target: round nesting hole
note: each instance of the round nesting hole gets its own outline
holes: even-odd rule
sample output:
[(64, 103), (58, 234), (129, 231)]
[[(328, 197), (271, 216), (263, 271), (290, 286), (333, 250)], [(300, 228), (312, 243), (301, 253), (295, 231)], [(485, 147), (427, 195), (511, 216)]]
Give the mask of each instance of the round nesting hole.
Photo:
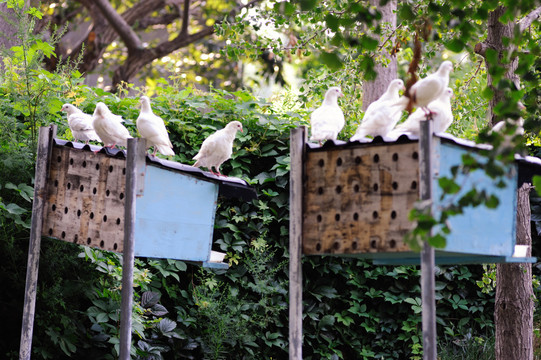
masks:
[(396, 247), (397, 244), (396, 241), (397, 240), (391, 239), (389, 243), (389, 247), (392, 249)]
[(373, 215), (373, 219), (377, 219), (379, 215), (377, 211), (373, 211), (372, 217)]
[(104, 248), (105, 243), (104, 242), (102, 239), (100, 242), (100, 247), (103, 248)]
[(106, 190), (106, 196), (108, 197), (110, 194), (110, 190)]
[(89, 246), (91, 243), (91, 239), (89, 236), (86, 241), (86, 242)]
[(86, 161), (83, 161), (82, 166), (84, 168), (86, 168), (87, 164)]
[(396, 211), (393, 210), (391, 213), (391, 219), (396, 219), (397, 215)]
[(379, 155), (377, 154), (376, 153), (373, 157), (373, 161), (374, 163), (378, 163), (379, 161)]
[(412, 157), (414, 159), (418, 159), (418, 152), (413, 152)]
[(118, 225), (120, 225), (121, 221), (120, 218), (117, 218), (116, 223)]
[(95, 167), (97, 171), (98, 170), (100, 169), (100, 165), (98, 164), (97, 163)]
[(92, 191), (93, 194), (95, 195), (97, 193), (97, 189), (95, 186)]
[(61, 156), (58, 156), (57, 158), (57, 162), (61, 162), (62, 160)]
[(373, 186), (373, 190), (376, 191), (378, 191), (379, 187), (377, 183), (376, 182)]
[(357, 249), (358, 245), (357, 241), (353, 241), (351, 244), (352, 249), (355, 250)]
[(65, 207), (64, 210), (64, 214), (67, 214), (68, 212), (68, 207)]
[(84, 190), (84, 185), (80, 185), (79, 189), (82, 193)]
[(354, 192), (358, 193), (360, 190), (360, 186), (357, 184), (355, 184), (353, 190), (354, 188)]
[(54, 203), (51, 208), (53, 212), (54, 211), (56, 210), (56, 206)]
[(377, 247), (377, 240), (375, 239), (371, 239), (370, 242), (370, 246), (372, 249), (376, 249)]
[(124, 193), (120, 193), (119, 198), (122, 200), (124, 197)]
[(117, 243), (114, 243), (113, 246), (113, 250), (117, 250), (118, 248), (118, 247)]
[(322, 216), (321, 215), (317, 215), (317, 222), (322, 222)]
[(335, 190), (337, 194), (340, 194), (342, 190), (342, 188), (339, 184), (338, 186), (336, 186)]
[(320, 243), (317, 243), (316, 246), (316, 251), (319, 251), (317, 252), (321, 251), (321, 249), (322, 247)]
[(418, 189), (417, 188), (417, 183), (416, 181), (412, 181), (411, 186), (410, 186), (412, 190)]
[(104, 215), (103, 218), (103, 222), (107, 222), (107, 215)]
[(336, 164), (337, 166), (341, 166), (343, 162), (341, 158), (339, 157), (336, 162)]
[(357, 164), (357, 165), (361, 163), (362, 161), (361, 157), (360, 156), (356, 156), (355, 159), (355, 164)]
[(318, 190), (318, 194), (321, 195), (322, 195), (324, 191), (323, 187), (319, 187)]
[(396, 162), (397, 160), (398, 162), (398, 154), (396, 153), (395, 152), (392, 156), (392, 160)]
[(340, 248), (340, 242), (336, 241), (335, 241), (333, 245), (333, 247), (336, 251), (337, 250)]
[(53, 229), (51, 228), (49, 228), (48, 233), (51, 237), (53, 233)]
[(318, 165), (321, 167), (325, 166), (324, 165), (324, 161), (325, 160), (321, 159), (318, 161)]
[(71, 189), (71, 183), (67, 183), (67, 188), (68, 190)]
[(69, 162), (71, 166), (72, 164), (73, 166), (74, 161), (73, 158), (70, 158)]
[(340, 221), (340, 214), (335, 214), (335, 221)]
[(76, 233), (74, 236), (73, 242), (76, 243), (77, 243), (78, 239), (78, 235)]
[(57, 187), (58, 187), (58, 180), (55, 180), (54, 182), (54, 186)]
[(67, 236), (66, 235), (65, 231), (62, 231), (61, 236), (62, 240), (63, 239)]
[(89, 216), (91, 220), (92, 219), (94, 218), (94, 214), (92, 211)]
[(113, 170), (113, 167), (114, 166), (110, 165), (108, 171), (109, 169), (110, 174)]
[(123, 168), (122, 173), (124, 175), (126, 175), (126, 168)]
[(392, 185), (393, 190), (397, 190), (398, 188), (398, 183), (397, 182), (393, 182)]
[(359, 217), (359, 214), (358, 213), (354, 213), (353, 215), (353, 219), (356, 221), (358, 221)]
[(77, 209), (77, 216), (80, 217), (82, 212), (81, 212), (80, 208), (78, 211)]

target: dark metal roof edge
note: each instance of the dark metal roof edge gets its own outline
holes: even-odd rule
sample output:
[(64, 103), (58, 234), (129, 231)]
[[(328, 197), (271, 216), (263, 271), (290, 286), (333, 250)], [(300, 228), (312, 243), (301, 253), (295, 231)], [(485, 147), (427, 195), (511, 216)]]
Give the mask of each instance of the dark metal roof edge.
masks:
[[(208, 172), (203, 171), (199, 168), (177, 162), (164, 159), (146, 154), (146, 162), (154, 165), (158, 165), (163, 168), (183, 173), (196, 177), (205, 179), (219, 184), (219, 195), (231, 198), (240, 198), (246, 201), (258, 198), (254, 188), (249, 185), (246, 181), (239, 178), (225, 176), (221, 177)], [(87, 151), (91, 151), (105, 154), (112, 157), (121, 158), (126, 158), (126, 150), (114, 149), (99, 146), (68, 141), (55, 138), (54, 141), (56, 145), (70, 147), (76, 149)]]

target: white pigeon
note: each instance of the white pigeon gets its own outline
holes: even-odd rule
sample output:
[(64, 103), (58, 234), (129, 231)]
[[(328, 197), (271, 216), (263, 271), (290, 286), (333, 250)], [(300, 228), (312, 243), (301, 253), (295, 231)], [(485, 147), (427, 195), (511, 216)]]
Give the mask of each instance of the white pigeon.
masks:
[(394, 79), (388, 86), (387, 90), (381, 95), (379, 99), (371, 103), (367, 108), (361, 123), (358, 127), (355, 134), (351, 137), (350, 141), (364, 141), (367, 135), (374, 136), (380, 136), (385, 137), (392, 129), (400, 119), (401, 115), (407, 104), (408, 100), (399, 96), (399, 90), (405, 89), (403, 81), (399, 79)]
[(78, 140), (83, 141), (87, 144), (91, 140), (101, 142), (101, 140), (97, 134), (92, 126), (92, 116), (85, 113), (73, 105), (69, 104), (63, 104), (61, 111), (66, 111), (67, 115), (67, 119), (69, 127), (76, 141)]
[(127, 128), (122, 125), (123, 120), (121, 116), (113, 114), (103, 102), (99, 102), (96, 106), (93, 116), (92, 124), (96, 132), (103, 142), (105, 147), (109, 147), (114, 148), (116, 144), (126, 147), (128, 138), (132, 138)]
[(339, 87), (330, 87), (325, 94), (324, 100), (321, 106), (312, 112), (311, 117), (311, 130), (312, 134), (310, 140), (317, 141), (321, 144), (321, 141), (326, 140), (336, 140), (339, 133), (341, 131), (345, 124), (344, 114), (338, 105), (338, 97), (342, 97), (343, 93)]
[(410, 98), (411, 101), (416, 107), (425, 108), (433, 101), (437, 99), (444, 91), (448, 87), (449, 81), (449, 74), (453, 69), (453, 64), (449, 61), (443, 61), (437, 71), (416, 82), (409, 90)]
[[(200, 151), (193, 157), (196, 161), (194, 165), (196, 167), (206, 167), (213, 175), (224, 176), (220, 173), (220, 169), (221, 164), (230, 158), (232, 153), (233, 144), (237, 131), (243, 132), (243, 128), (241, 122), (237, 121), (232, 121), (225, 126), (225, 128), (218, 130), (203, 141)], [(216, 172), (214, 172), (212, 168), (215, 168)]]
[(147, 147), (155, 147), (152, 156), (156, 155), (157, 151), (166, 156), (174, 156), (175, 154), (172, 149), (172, 145), (170, 140), (163, 120), (152, 112), (149, 98), (143, 95), (140, 99), (141, 110), (136, 122), (137, 128), (139, 133), (147, 142)]
[[(453, 96), (453, 91), (450, 87), (446, 89), (440, 96), (425, 107), (431, 113), (433, 122), (433, 131), (436, 133), (445, 132), (451, 124), (453, 120), (453, 115), (451, 107), (451, 99)], [(421, 108), (417, 108), (403, 123), (397, 125), (388, 135), (391, 139), (397, 139), (401, 134), (419, 136), (420, 132), (420, 121), (424, 120), (427, 116), (427, 112)]]

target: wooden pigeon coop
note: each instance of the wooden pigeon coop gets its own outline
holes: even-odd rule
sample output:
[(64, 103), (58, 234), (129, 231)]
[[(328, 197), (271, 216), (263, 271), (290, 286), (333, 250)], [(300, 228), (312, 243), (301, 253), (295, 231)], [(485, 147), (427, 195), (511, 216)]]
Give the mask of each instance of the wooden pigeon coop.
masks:
[[(255, 198), (255, 192), (242, 180), (236, 178), (218, 177), (193, 167), (147, 155), (145, 164), (139, 175), (142, 185), (138, 191), (135, 221), (135, 256), (144, 257), (166, 258), (198, 262), (209, 267), (228, 267), (220, 261), (223, 256), (211, 250), (215, 215), (218, 195), (240, 198), (246, 200)], [(47, 185), (47, 194), (42, 235), (70, 242), (116, 252), (123, 253), (126, 167), (125, 151), (113, 150), (55, 139), (52, 147)]]
[[(410, 250), (403, 240), (405, 235), (416, 225), (407, 218), (419, 198), (419, 141), (402, 137), (396, 142), (388, 143), (376, 140), (370, 143), (328, 141), (322, 147), (302, 141), (303, 154), (302, 169), (302, 210), (302, 254), (307, 255), (330, 255), (351, 256), (370, 259), (376, 264), (419, 264), (419, 254)], [(475, 152), (479, 149), (473, 143), (442, 135), (435, 136), (433, 142), (434, 176), (432, 180), (434, 192), (433, 212), (448, 204), (455, 198), (475, 187), (498, 197), (500, 203), (494, 210), (483, 206), (465, 209), (464, 214), (452, 217), (449, 221), (451, 231), (445, 248), (436, 250), (436, 262), (452, 264), (463, 263), (530, 262), (535, 259), (516, 256), (515, 249), (517, 187), (522, 170), (541, 170), (541, 163), (538, 159), (518, 157), (515, 163), (507, 167), (504, 179), (505, 187), (500, 189), (481, 169), (459, 177), (457, 181), (463, 187), (458, 195), (446, 195), (441, 200), (441, 190), (437, 183), (438, 177), (443, 176), (451, 177), (451, 167), (462, 164), (462, 155), (469, 152), (482, 160)]]

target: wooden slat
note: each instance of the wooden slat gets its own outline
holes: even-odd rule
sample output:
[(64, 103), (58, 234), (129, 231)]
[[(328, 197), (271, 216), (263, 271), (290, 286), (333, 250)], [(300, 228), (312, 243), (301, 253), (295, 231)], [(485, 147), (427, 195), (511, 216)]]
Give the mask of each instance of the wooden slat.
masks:
[(351, 254), (371, 252), (394, 252), (405, 251), (409, 249), (403, 242), (403, 236), (411, 229), (412, 224), (408, 219), (408, 212), (418, 198), (418, 147), (416, 143), (356, 147), (307, 152), (305, 165), (306, 169), (304, 188), (303, 249), (304, 254)]

